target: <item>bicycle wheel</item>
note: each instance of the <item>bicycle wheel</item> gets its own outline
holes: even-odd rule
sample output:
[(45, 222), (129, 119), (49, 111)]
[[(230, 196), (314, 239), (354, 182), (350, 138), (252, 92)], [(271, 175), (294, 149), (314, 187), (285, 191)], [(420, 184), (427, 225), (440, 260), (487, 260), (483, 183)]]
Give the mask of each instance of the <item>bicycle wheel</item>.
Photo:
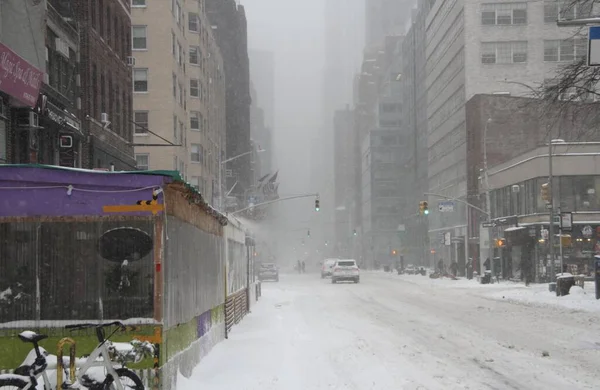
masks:
[(29, 382), (19, 378), (12, 377), (10, 378), (0, 378), (0, 390), (8, 390), (25, 389), (29, 383)]
[[(124, 390), (144, 390), (144, 386), (140, 378), (132, 371), (128, 369), (124, 368), (116, 369), (119, 379), (123, 386)], [(105, 384), (104, 390), (117, 390), (117, 386), (113, 382)]]

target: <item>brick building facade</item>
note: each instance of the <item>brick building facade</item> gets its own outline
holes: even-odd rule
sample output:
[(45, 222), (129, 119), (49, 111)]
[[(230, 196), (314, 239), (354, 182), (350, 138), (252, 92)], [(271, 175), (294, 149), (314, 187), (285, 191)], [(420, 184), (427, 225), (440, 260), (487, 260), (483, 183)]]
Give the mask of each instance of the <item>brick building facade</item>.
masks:
[(132, 81), (130, 61), (131, 51), (131, 15), (130, 2), (126, 0), (87, 0), (75, 2), (76, 12), (80, 30), (81, 110), (84, 130), (88, 141), (83, 152), (84, 167), (95, 168), (110, 168), (113, 163), (116, 170), (131, 170), (136, 168), (132, 144)]

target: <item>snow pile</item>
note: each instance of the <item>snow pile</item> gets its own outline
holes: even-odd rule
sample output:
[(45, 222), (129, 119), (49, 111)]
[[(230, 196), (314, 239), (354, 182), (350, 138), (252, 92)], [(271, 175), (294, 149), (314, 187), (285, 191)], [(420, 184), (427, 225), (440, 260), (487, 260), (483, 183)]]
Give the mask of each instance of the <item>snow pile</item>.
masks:
[(548, 291), (548, 284), (538, 284), (527, 287), (523, 286), (514, 288), (509, 290), (497, 291), (486, 295), (491, 298), (499, 300), (505, 300), (513, 303), (526, 304), (537, 306), (556, 306), (574, 310), (580, 310), (600, 313), (600, 300), (595, 300), (594, 283), (586, 282), (584, 290), (580, 287), (576, 286), (571, 287), (569, 295), (558, 297), (555, 292)]

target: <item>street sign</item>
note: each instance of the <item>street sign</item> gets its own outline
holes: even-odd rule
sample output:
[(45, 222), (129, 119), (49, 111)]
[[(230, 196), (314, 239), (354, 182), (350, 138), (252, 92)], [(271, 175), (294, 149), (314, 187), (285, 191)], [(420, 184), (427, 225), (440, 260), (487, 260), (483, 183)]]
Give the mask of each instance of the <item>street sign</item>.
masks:
[(449, 246), (451, 245), (451, 232), (446, 232), (444, 235), (444, 245)]
[(587, 56), (588, 62), (588, 66), (600, 66), (600, 26), (590, 26), (588, 33), (588, 51)]
[(482, 225), (482, 227), (487, 228), (491, 228), (496, 226), (495, 222), (483, 222)]
[(454, 210), (454, 202), (452, 201), (440, 201), (438, 204), (439, 211), (442, 212), (453, 212)]

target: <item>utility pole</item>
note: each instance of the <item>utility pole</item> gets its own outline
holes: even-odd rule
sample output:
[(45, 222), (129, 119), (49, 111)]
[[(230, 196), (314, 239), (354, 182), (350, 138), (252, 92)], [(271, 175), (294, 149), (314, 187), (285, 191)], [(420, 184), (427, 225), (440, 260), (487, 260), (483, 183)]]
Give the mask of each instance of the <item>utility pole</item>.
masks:
[[(490, 191), (488, 170), (487, 155), (487, 135), (488, 125), (492, 122), (492, 118), (488, 118), (484, 127), (483, 138), (483, 152), (484, 174), (485, 183), (486, 189), (485, 193), (486, 197), (486, 213), (491, 221), (491, 210)], [(491, 276), (492, 283), (494, 279), (494, 260), (493, 256), (494, 252), (492, 244), (492, 227), (488, 227), (488, 258), (490, 262)], [(483, 268), (482, 271), (483, 274)]]
[(550, 198), (549, 209), (549, 242), (550, 264), (550, 281), (553, 282), (555, 281), (555, 269), (554, 246), (553, 242), (554, 240), (554, 208), (553, 185), (553, 175), (552, 152), (552, 140), (550, 136), (549, 144), (548, 159), (549, 163), (548, 178), (548, 189)]

